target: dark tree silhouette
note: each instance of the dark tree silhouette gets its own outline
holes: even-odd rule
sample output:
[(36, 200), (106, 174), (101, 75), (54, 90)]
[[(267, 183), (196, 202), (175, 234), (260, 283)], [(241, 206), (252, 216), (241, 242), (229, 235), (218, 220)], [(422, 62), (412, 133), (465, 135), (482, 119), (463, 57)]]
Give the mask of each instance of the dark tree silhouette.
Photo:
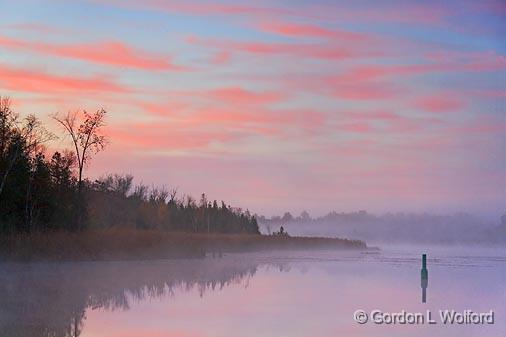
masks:
[(54, 138), (54, 135), (47, 131), (39, 120), (33, 115), (29, 115), (20, 123), (18, 115), (12, 111), (10, 98), (0, 97), (0, 159), (3, 165), (0, 186), (0, 197), (1, 199), (8, 176), (12, 173), (14, 166), (24, 153), (29, 157), (40, 151), (42, 144)]
[(0, 98), (0, 234), (55, 230), (77, 231), (90, 226), (94, 228), (124, 227), (170, 231), (204, 233), (246, 233), (259, 234), (257, 219), (247, 211), (231, 207), (222, 202), (220, 208), (216, 200), (211, 203), (203, 193), (198, 204), (191, 196), (178, 196), (177, 189), (150, 187), (140, 184), (134, 186), (133, 176), (111, 174), (93, 182), (84, 178), (83, 171), (94, 154), (104, 149), (107, 140), (101, 133), (106, 112), (101, 109), (92, 114), (67, 113), (63, 116), (53, 116), (71, 139), (73, 151), (56, 152), (47, 158), (44, 143), (54, 138), (34, 116), (21, 119), (12, 111), (9, 98)]
[(91, 152), (97, 153), (105, 148), (107, 141), (105, 136), (101, 134), (102, 129), (105, 124), (105, 119), (106, 111), (103, 109), (99, 109), (93, 115), (84, 110), (81, 119), (79, 111), (69, 112), (63, 116), (56, 115), (52, 117), (63, 126), (65, 130), (71, 138), (74, 147), (78, 168), (78, 189), (82, 190), (82, 178), (84, 167), (91, 159)]
[[(78, 185), (79, 205), (83, 204), (83, 171), (85, 166), (91, 159), (92, 154), (96, 154), (104, 149), (107, 143), (106, 137), (101, 133), (102, 129), (105, 124), (105, 119), (106, 111), (103, 109), (99, 109), (93, 115), (84, 110), (81, 115), (80, 111), (69, 112), (62, 116), (56, 114), (53, 117), (64, 129), (71, 139), (75, 152), (78, 168)], [(80, 205), (77, 221), (77, 229), (82, 229), (83, 208)]]

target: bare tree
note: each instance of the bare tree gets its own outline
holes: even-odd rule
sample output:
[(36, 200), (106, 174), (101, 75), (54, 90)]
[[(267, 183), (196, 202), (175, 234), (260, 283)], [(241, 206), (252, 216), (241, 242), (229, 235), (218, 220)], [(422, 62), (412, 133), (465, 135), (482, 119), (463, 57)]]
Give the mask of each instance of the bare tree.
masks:
[(168, 203), (171, 204), (175, 204), (177, 201), (177, 196), (178, 190), (177, 188), (173, 188), (169, 190), (169, 199)]
[(102, 129), (105, 124), (105, 120), (106, 110), (100, 109), (93, 114), (89, 114), (87, 111), (83, 111), (82, 116), (79, 111), (69, 112), (64, 115), (55, 114), (52, 118), (62, 125), (70, 137), (73, 145), (78, 166), (78, 189), (82, 190), (82, 179), (84, 167), (91, 159), (92, 154), (96, 154), (104, 149), (107, 143), (106, 137), (101, 134)]
[[(83, 173), (85, 165), (90, 161), (93, 154), (96, 154), (104, 149), (107, 144), (107, 138), (102, 134), (102, 130), (105, 125), (105, 119), (106, 111), (103, 109), (99, 109), (95, 113), (91, 114), (84, 110), (81, 114), (79, 111), (68, 112), (64, 115), (56, 114), (53, 117), (65, 130), (72, 142), (78, 167), (78, 194), (82, 199), (83, 179)], [(79, 214), (78, 221), (78, 228), (81, 227), (81, 214)]]

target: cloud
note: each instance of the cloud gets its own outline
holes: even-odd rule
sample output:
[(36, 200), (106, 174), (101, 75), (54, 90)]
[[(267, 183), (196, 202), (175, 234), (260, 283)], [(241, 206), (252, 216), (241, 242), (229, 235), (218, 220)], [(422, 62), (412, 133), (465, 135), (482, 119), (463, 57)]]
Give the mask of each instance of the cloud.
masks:
[(255, 6), (238, 3), (213, 2), (193, 1), (169, 1), (145, 0), (141, 2), (129, 0), (96, 0), (95, 2), (130, 8), (139, 8), (151, 10), (162, 10), (171, 13), (177, 13), (189, 15), (207, 16), (211, 15), (222, 16), (229, 16), (231, 15), (253, 17), (251, 16), (269, 16), (295, 14), (294, 10), (283, 8), (268, 6)]
[(232, 56), (230, 52), (228, 51), (220, 51), (216, 53), (215, 54), (210, 61), (211, 64), (216, 65), (221, 65), (226, 63), (230, 61)]
[(340, 81), (333, 83), (332, 90), (332, 97), (348, 100), (360, 101), (381, 100), (385, 100), (392, 99), (406, 92), (407, 90), (388, 83), (369, 83), (365, 82), (347, 83)]
[(456, 111), (460, 110), (465, 107), (466, 101), (455, 94), (449, 93), (438, 93), (418, 98), (417, 98), (414, 104), (415, 107), (424, 111), (438, 113)]
[(146, 0), (141, 2), (130, 0), (95, 0), (95, 2), (129, 8), (138, 8), (150, 10), (162, 10), (166, 12), (197, 16), (240, 16), (251, 19), (266, 18), (293, 17), (324, 20), (338, 20), (342, 22), (354, 21), (372, 23), (406, 23), (424, 25), (441, 25), (453, 14), (452, 10), (445, 6), (432, 4), (412, 4), (408, 3), (376, 6), (372, 11), (369, 4), (346, 6), (339, 4), (329, 3), (322, 5), (317, 2), (286, 6), (280, 4), (267, 6), (255, 5), (240, 1), (232, 2), (216, 1), (212, 2), (200, 1), (170, 1)]
[(201, 149), (215, 143), (231, 142), (237, 139), (238, 135), (231, 132), (216, 130), (210, 130), (184, 127), (184, 124), (176, 122), (158, 122), (153, 122), (125, 123), (113, 126), (107, 129), (107, 135), (119, 146), (123, 148), (132, 148), (138, 151), (164, 152)]
[(30, 22), (28, 23), (18, 23), (3, 25), (4, 28), (15, 30), (33, 32), (48, 34), (54, 34), (61, 33), (62, 30), (53, 26), (43, 23)]
[(299, 130), (317, 128), (323, 125), (325, 120), (325, 114), (316, 111), (283, 109), (272, 110), (265, 108), (260, 108), (254, 109), (250, 108), (233, 110), (231, 109), (207, 108), (195, 112), (188, 120), (196, 124), (214, 125), (222, 128), (227, 127), (236, 130), (242, 130), (246, 131), (251, 130), (266, 135), (280, 135), (284, 133), (284, 130), (293, 129)]
[(393, 81), (381, 79), (377, 80), (352, 79), (346, 76), (321, 74), (321, 75), (287, 76), (282, 79), (282, 85), (285, 90), (289, 90), (293, 92), (310, 92), (325, 96), (333, 99), (359, 102), (382, 101), (387, 101), (399, 98), (409, 92), (409, 88), (400, 86)]
[(116, 123), (107, 129), (107, 133), (117, 146), (138, 150), (157, 152), (207, 150), (214, 145), (227, 145), (236, 144), (241, 141), (247, 141), (252, 137), (267, 137), (271, 139), (288, 139), (299, 138), (300, 136), (317, 135), (325, 125), (327, 116), (321, 112), (309, 110), (283, 109), (271, 109), (260, 106), (244, 106), (238, 107), (208, 105), (204, 107), (187, 107), (185, 112), (158, 118), (152, 121), (130, 122)]
[(492, 52), (448, 52), (428, 53), (425, 57), (427, 63), (382, 65), (374, 64), (365, 64), (351, 68), (340, 75), (341, 79), (347, 81), (359, 81), (374, 80), (388, 77), (393, 78), (397, 76), (408, 76), (421, 75), (433, 73), (464, 72), (484, 72), (497, 71), (506, 69), (506, 56)]
[(443, 121), (439, 119), (430, 117), (417, 117), (407, 116), (387, 110), (363, 110), (361, 111), (349, 111), (339, 112), (336, 121), (335, 128), (341, 131), (362, 134), (373, 134), (378, 137), (386, 137), (390, 135), (396, 135), (410, 133), (423, 134), (425, 130), (444, 125)]
[(262, 42), (264, 41), (238, 41), (222, 39), (205, 39), (192, 36), (185, 39), (188, 43), (224, 51), (277, 56), (285, 56), (299, 58), (327, 60), (332, 61), (348, 59), (356, 57), (369, 57), (383, 55), (382, 51), (373, 51), (364, 44), (363, 46), (351, 45), (308, 43)]
[(506, 133), (506, 120), (502, 119), (501, 120), (492, 118), (482, 117), (475, 117), (461, 126), (459, 126), (449, 129), (452, 131), (463, 136), (471, 134), (484, 135), (498, 134), (502, 135), (502, 134)]
[(247, 105), (263, 104), (274, 103), (280, 101), (286, 96), (282, 94), (277, 92), (255, 92), (244, 89), (240, 87), (225, 87), (227, 88), (214, 89), (203, 94), (217, 101), (221, 101), (227, 104), (249, 104)]
[(19, 40), (0, 36), (0, 46), (14, 50), (27, 51), (40, 54), (67, 58), (85, 61), (93, 63), (146, 70), (157, 71), (165, 70), (176, 71), (184, 70), (184, 67), (174, 65), (168, 57), (157, 55), (136, 49), (122, 42), (114, 41), (90, 43), (68, 44), (57, 44)]
[(336, 6), (332, 12), (336, 14), (341, 19), (347, 21), (356, 21), (372, 23), (405, 23), (421, 25), (440, 25), (444, 23), (448, 17), (452, 15), (452, 11), (444, 6), (432, 4), (410, 4), (406, 2), (402, 4), (379, 6), (373, 10), (367, 5), (361, 8), (347, 8)]
[(464, 94), (468, 94), (478, 96), (476, 97), (491, 98), (505, 98), (506, 96), (506, 89), (476, 89), (474, 90), (468, 90), (464, 92)]
[(450, 51), (446, 50), (444, 51), (430, 52), (425, 55), (425, 58), (437, 65), (441, 65), (443, 71), (445, 69), (451, 71), (484, 72), (502, 70), (506, 69), (506, 56), (499, 54), (493, 50), (485, 51)]
[(343, 131), (355, 133), (369, 133), (373, 131), (375, 129), (369, 123), (365, 122), (361, 122), (357, 123), (351, 123), (343, 124), (340, 126), (340, 130)]
[(46, 93), (65, 92), (69, 93), (92, 92), (126, 93), (131, 90), (113, 81), (108, 77), (82, 77), (55, 75), (40, 71), (15, 68), (0, 64), (0, 82), (4, 88), (17, 91), (39, 93)]
[(362, 120), (385, 121), (398, 121), (402, 117), (397, 114), (393, 112), (385, 110), (379, 110), (375, 111), (349, 111), (342, 114), (344, 116), (349, 119)]
[(369, 37), (365, 34), (343, 30), (333, 29), (329, 29), (313, 24), (305, 24), (274, 22), (264, 23), (259, 25), (260, 30), (266, 32), (278, 34), (283, 36), (296, 37), (311, 37), (355, 42), (358, 41), (366, 41)]

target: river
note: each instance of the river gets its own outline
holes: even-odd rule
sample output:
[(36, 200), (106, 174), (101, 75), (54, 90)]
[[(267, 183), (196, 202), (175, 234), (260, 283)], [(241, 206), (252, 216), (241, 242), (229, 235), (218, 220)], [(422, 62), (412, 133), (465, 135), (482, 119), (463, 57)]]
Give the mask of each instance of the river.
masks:
[[(176, 260), (62, 263), (0, 263), (0, 336), (8, 336), (157, 337), (261, 337), (407, 336), (503, 336), (506, 329), (506, 250), (477, 248), (405, 247), (383, 247), (379, 252), (310, 251), (225, 254), (220, 258)], [(473, 315), (493, 313), (493, 322), (474, 324), (442, 322), (441, 311), (473, 319)], [(422, 303), (421, 253), (427, 253), (428, 282), (426, 303)], [(358, 309), (367, 314), (367, 323), (361, 324), (353, 317)], [(404, 322), (419, 314), (423, 315), (424, 322)]]

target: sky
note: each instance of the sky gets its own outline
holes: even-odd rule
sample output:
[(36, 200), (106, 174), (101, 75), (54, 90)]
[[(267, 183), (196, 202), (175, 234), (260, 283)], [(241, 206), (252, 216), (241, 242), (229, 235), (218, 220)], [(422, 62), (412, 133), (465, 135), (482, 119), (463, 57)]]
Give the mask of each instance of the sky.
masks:
[[(480, 1), (261, 1), (78, 0), (72, 1), (0, 0), (0, 95), (11, 97), (15, 110), (23, 114), (35, 113), (57, 134), (63, 134), (49, 115), (82, 109), (93, 111), (102, 107), (108, 110), (106, 132), (111, 143), (87, 166), (86, 175), (92, 179), (109, 172), (133, 174), (138, 182), (166, 186), (197, 197), (201, 194), (268, 216), (289, 210), (295, 215), (306, 209), (315, 216), (329, 211), (414, 212), (450, 213), (463, 211), (495, 217), (506, 212), (506, 2), (500, 0)], [(61, 138), (48, 146), (55, 149), (68, 146), (68, 139)]]

